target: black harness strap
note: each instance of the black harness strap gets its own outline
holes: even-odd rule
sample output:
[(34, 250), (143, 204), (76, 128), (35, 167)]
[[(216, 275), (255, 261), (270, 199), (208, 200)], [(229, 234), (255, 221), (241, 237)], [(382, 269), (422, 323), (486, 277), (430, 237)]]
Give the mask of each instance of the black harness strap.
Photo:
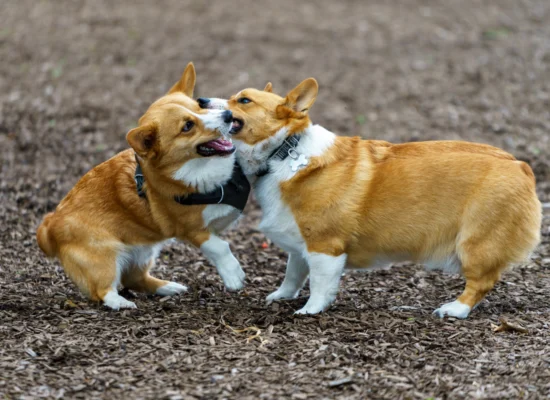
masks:
[(244, 209), (248, 199), (251, 188), (250, 184), (240, 165), (236, 163), (233, 169), (233, 173), (231, 179), (225, 184), (220, 186), (214, 191), (207, 193), (193, 193), (186, 196), (177, 196), (174, 198), (177, 203), (184, 205), (209, 204), (226, 204), (234, 207), (242, 212)]
[(296, 148), (300, 140), (301, 136), (297, 135), (294, 135), (289, 137), (284, 140), (281, 146), (274, 150), (268, 158), (265, 166), (256, 173), (256, 177), (262, 177), (266, 175), (270, 172), (269, 167), (269, 161), (272, 159), (276, 159), (283, 160), (287, 158), (292, 150)]
[[(174, 199), (177, 203), (184, 205), (224, 204), (232, 206), (242, 212), (246, 205), (251, 188), (250, 184), (240, 166), (236, 163), (234, 166), (231, 178), (227, 183), (208, 193), (194, 193), (184, 196), (175, 196)], [(136, 162), (137, 162), (134, 179), (136, 183), (137, 194), (141, 197), (147, 197), (143, 188), (144, 180), (143, 172), (136, 154)]]

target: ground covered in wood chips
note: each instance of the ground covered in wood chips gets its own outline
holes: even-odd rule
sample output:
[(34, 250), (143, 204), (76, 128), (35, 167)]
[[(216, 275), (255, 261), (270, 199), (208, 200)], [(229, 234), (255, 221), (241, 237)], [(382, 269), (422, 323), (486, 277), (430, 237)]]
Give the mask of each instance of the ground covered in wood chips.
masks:
[[(261, 213), (252, 202), (239, 226), (226, 235), (247, 273), (247, 288), (239, 293), (226, 293), (217, 274), (198, 251), (184, 244), (173, 244), (161, 252), (155, 275), (187, 284), (191, 292), (176, 298), (134, 297), (139, 310), (112, 312), (83, 298), (64, 274), (58, 262), (49, 261), (40, 253), (33, 235), (38, 224), (86, 171), (126, 147), (125, 135), (148, 105), (176, 82), (188, 61), (195, 61), (198, 75), (197, 95), (225, 97), (247, 86), (263, 87), (269, 79), (280, 94), (310, 75), (320, 82), (320, 97), (311, 112), (313, 120), (340, 134), (395, 141), (461, 139), (494, 144), (529, 162), (537, 175), (539, 196), (544, 203), (550, 203), (550, 5), (547, 0), (466, 0), (458, 2), (362, 0), (299, 2), (289, 0), (212, 2), (186, 1), (47, 1), (22, 0), (0, 2), (0, 338), (0, 398), (141, 398), (192, 399), (197, 398), (284, 399), (335, 398), (439, 399), (470, 398), (549, 398), (550, 390), (550, 209), (545, 208), (542, 242), (532, 261), (509, 272), (466, 321), (435, 319), (431, 311), (460, 294), (464, 280), (408, 265), (368, 274), (346, 273), (335, 305), (322, 316), (294, 317), (293, 312), (306, 302), (307, 289), (299, 299), (265, 306), (264, 299), (282, 280), (286, 257), (256, 229)], [(500, 317), (529, 331), (492, 332)]]

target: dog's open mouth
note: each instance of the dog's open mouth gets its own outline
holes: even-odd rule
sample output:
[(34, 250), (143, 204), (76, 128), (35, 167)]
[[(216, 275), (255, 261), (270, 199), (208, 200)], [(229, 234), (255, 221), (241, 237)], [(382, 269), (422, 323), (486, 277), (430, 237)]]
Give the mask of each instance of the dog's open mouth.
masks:
[(221, 138), (218, 139), (209, 141), (201, 144), (197, 146), (197, 153), (205, 157), (213, 156), (218, 155), (227, 155), (231, 154), (236, 150), (231, 140), (228, 140)]
[(230, 134), (235, 134), (237, 133), (243, 128), (244, 124), (242, 120), (237, 118), (234, 118), (232, 122), (232, 128), (231, 126)]

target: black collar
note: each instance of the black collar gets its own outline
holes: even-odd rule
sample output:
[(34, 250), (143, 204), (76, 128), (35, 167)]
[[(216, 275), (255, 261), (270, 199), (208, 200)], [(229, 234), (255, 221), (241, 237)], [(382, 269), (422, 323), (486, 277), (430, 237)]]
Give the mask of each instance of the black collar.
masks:
[(134, 179), (136, 184), (137, 192), (140, 198), (141, 197), (146, 197), (145, 192), (143, 188), (144, 182), (144, 178), (142, 169), (138, 159), (137, 153), (136, 155), (135, 153), (136, 167)]
[(256, 175), (258, 177), (262, 177), (266, 175), (270, 172), (269, 167), (269, 160), (274, 159), (285, 160), (290, 154), (292, 150), (295, 150), (300, 140), (301, 136), (297, 135), (292, 135), (284, 140), (281, 146), (280, 146), (271, 153), (266, 162), (266, 165), (257, 172)]
[[(247, 202), (251, 188), (249, 182), (239, 164), (235, 162), (232, 177), (227, 183), (208, 193), (194, 193), (184, 196), (175, 196), (174, 200), (180, 204), (185, 205), (223, 204), (232, 206), (242, 212)], [(134, 178), (136, 183), (137, 192), (140, 197), (147, 197), (143, 188), (144, 180), (142, 169), (136, 155), (136, 160), (137, 164)]]

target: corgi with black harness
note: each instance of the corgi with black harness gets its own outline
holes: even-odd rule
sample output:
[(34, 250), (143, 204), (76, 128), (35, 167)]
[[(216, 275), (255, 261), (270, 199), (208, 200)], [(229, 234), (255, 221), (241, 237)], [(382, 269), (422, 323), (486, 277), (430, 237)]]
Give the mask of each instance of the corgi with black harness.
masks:
[(227, 289), (236, 290), (243, 288), (245, 274), (226, 242), (217, 235), (236, 221), (240, 216), (248, 199), (250, 184), (235, 160), (235, 148), (228, 136), (233, 120), (231, 111), (203, 110), (192, 97), (196, 78), (194, 66), (190, 62), (180, 79), (167, 94), (153, 103), (139, 121), (139, 126), (127, 132), (127, 140), (131, 147), (89, 171), (73, 188), (52, 213), (46, 215), (37, 232), (38, 245), (49, 257), (58, 257), (68, 277), (92, 300), (101, 301), (110, 309), (135, 308), (135, 304), (118, 294), (119, 285), (137, 291), (164, 296), (174, 295), (188, 290), (184, 285), (155, 278), (149, 274), (165, 241), (175, 238), (188, 242), (200, 249), (217, 269)]

